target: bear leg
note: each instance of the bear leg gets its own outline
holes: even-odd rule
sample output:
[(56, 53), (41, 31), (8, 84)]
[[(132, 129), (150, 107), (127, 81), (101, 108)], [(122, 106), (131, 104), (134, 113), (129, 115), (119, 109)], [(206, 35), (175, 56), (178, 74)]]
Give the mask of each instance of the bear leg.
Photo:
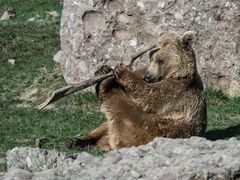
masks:
[(96, 147), (98, 147), (98, 148), (103, 150), (108, 151), (112, 149), (109, 143), (109, 135), (103, 135), (105, 136), (101, 137), (101, 139), (97, 142)]
[(148, 130), (144, 126), (144, 121), (150, 117), (146, 117), (146, 113), (141, 110), (138, 107), (127, 94), (123, 91), (118, 90), (114, 89), (109, 97), (102, 102), (101, 107), (103, 112), (106, 116), (108, 120), (109, 130), (108, 129), (109, 140), (109, 144), (112, 149), (116, 149), (124, 147), (128, 147), (130, 146), (143, 144), (142, 142), (147, 142), (152, 132), (148, 134)]
[(106, 122), (104, 123), (89, 133), (88, 135), (84, 136), (77, 136), (72, 138), (67, 142), (67, 146), (70, 148), (74, 149), (83, 148), (88, 146), (92, 146), (93, 147), (97, 146), (98, 142), (99, 141), (105, 136), (108, 134), (108, 123)]

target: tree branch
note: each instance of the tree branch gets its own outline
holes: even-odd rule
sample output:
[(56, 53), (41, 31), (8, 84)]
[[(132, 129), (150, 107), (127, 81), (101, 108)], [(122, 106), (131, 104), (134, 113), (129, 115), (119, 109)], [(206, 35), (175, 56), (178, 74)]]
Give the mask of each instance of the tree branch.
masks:
[[(41, 104), (36, 108), (40, 110), (51, 104), (59, 99), (64, 97), (75, 92), (82, 90), (99, 82), (109, 77), (113, 76), (113, 73), (111, 72), (106, 75), (98, 76), (96, 76), (88, 80), (84, 81), (81, 83), (73, 85), (69, 85), (56, 90), (52, 92), (51, 93), (49, 97)], [(128, 66), (131, 67), (136, 59), (141, 56), (148, 51), (156, 47), (156, 45), (155, 44), (142, 49), (136, 53), (131, 56), (131, 60)]]

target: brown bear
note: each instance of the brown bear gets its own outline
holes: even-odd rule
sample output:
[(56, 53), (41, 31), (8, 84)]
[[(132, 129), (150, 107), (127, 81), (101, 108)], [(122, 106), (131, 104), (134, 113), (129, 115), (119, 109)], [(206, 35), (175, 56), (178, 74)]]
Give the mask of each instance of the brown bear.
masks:
[[(101, 110), (106, 115), (107, 121), (84, 137), (79, 137), (75, 138), (70, 141), (70, 147), (82, 147), (90, 145), (107, 150), (116, 149), (124, 147), (135, 146), (145, 144), (151, 141), (156, 137), (179, 138), (187, 138), (191, 136), (201, 136), (205, 132), (207, 123), (207, 114), (206, 105), (203, 94), (203, 89), (202, 84), (198, 77), (196, 66), (194, 53), (191, 47), (194, 37), (192, 32), (188, 31), (181, 36), (169, 33), (161, 33), (157, 44), (157, 48), (150, 52), (150, 64), (148, 68), (134, 71), (123, 65), (117, 66), (114, 71), (114, 76), (102, 81), (97, 87), (99, 96), (101, 103)], [(110, 70), (105, 66), (100, 70), (106, 73)]]

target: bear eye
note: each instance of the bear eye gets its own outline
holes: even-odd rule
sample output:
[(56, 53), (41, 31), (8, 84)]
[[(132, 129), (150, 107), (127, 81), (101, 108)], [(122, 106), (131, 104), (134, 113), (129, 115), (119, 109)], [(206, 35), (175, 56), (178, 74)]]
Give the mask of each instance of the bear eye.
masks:
[(162, 65), (163, 63), (164, 65), (164, 60), (160, 59), (158, 62), (158, 64)]

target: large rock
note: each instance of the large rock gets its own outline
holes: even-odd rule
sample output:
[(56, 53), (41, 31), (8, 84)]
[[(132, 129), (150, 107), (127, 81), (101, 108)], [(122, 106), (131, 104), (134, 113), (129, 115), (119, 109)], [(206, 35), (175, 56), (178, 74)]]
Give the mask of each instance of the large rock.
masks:
[(73, 160), (72, 158), (68, 156), (64, 153), (61, 153), (54, 150), (48, 150), (37, 148), (27, 148), (29, 147), (21, 148), (17, 147), (9, 151), (8, 151), (6, 155), (7, 159), (7, 165), (8, 169), (15, 168), (25, 169), (31, 171), (39, 171), (57, 167), (64, 164), (68, 164), (72, 162)]
[[(205, 87), (220, 88), (227, 94), (232, 95), (240, 95), (240, 13), (240, 1), (236, 0), (218, 0), (214, 1), (202, 0), (181, 1), (179, 0), (140, 0), (88, 0), (65, 0), (61, 24), (61, 51), (56, 55), (54, 59), (62, 64), (63, 73), (65, 78), (68, 83), (74, 83), (82, 81), (92, 77), (96, 68), (105, 63), (112, 66), (116, 66), (120, 62), (124, 62), (128, 61), (130, 55), (140, 48), (152, 42), (156, 39), (158, 32), (162, 29), (173, 31), (180, 34), (187, 30), (191, 30), (195, 31), (196, 39), (194, 46), (197, 58), (198, 68), (205, 85)], [(137, 62), (136, 66), (140, 67), (147, 63), (148, 59), (145, 55), (141, 61)]]
[[(155, 138), (154, 141), (146, 145), (137, 147), (127, 148), (112, 151), (100, 157), (95, 157), (87, 153), (82, 153), (72, 163), (66, 158), (67, 163), (64, 162), (55, 168), (38, 172), (34, 172), (30, 173), (29, 171), (16, 169), (14, 168), (24, 167), (28, 160), (26, 156), (19, 156), (22, 158), (16, 158), (17, 164), (4, 175), (4, 179), (16, 178), (21, 179), (97, 179), (121, 180), (132, 179), (187, 179), (236, 179), (240, 178), (240, 141), (238, 141), (234, 138), (227, 140), (210, 141), (203, 138), (195, 137), (188, 139), (175, 139)], [(22, 152), (26, 152), (25, 148), (8, 151), (8, 160), (10, 157), (10, 153), (13, 157), (17, 157)], [(37, 152), (40, 156), (44, 156), (45, 151), (39, 151), (39, 149), (30, 149), (33, 153)], [(15, 163), (11, 157), (10, 162)], [(39, 161), (37, 157), (35, 161)], [(26, 151), (29, 152), (29, 147)], [(39, 165), (36, 166), (39, 170)]]

